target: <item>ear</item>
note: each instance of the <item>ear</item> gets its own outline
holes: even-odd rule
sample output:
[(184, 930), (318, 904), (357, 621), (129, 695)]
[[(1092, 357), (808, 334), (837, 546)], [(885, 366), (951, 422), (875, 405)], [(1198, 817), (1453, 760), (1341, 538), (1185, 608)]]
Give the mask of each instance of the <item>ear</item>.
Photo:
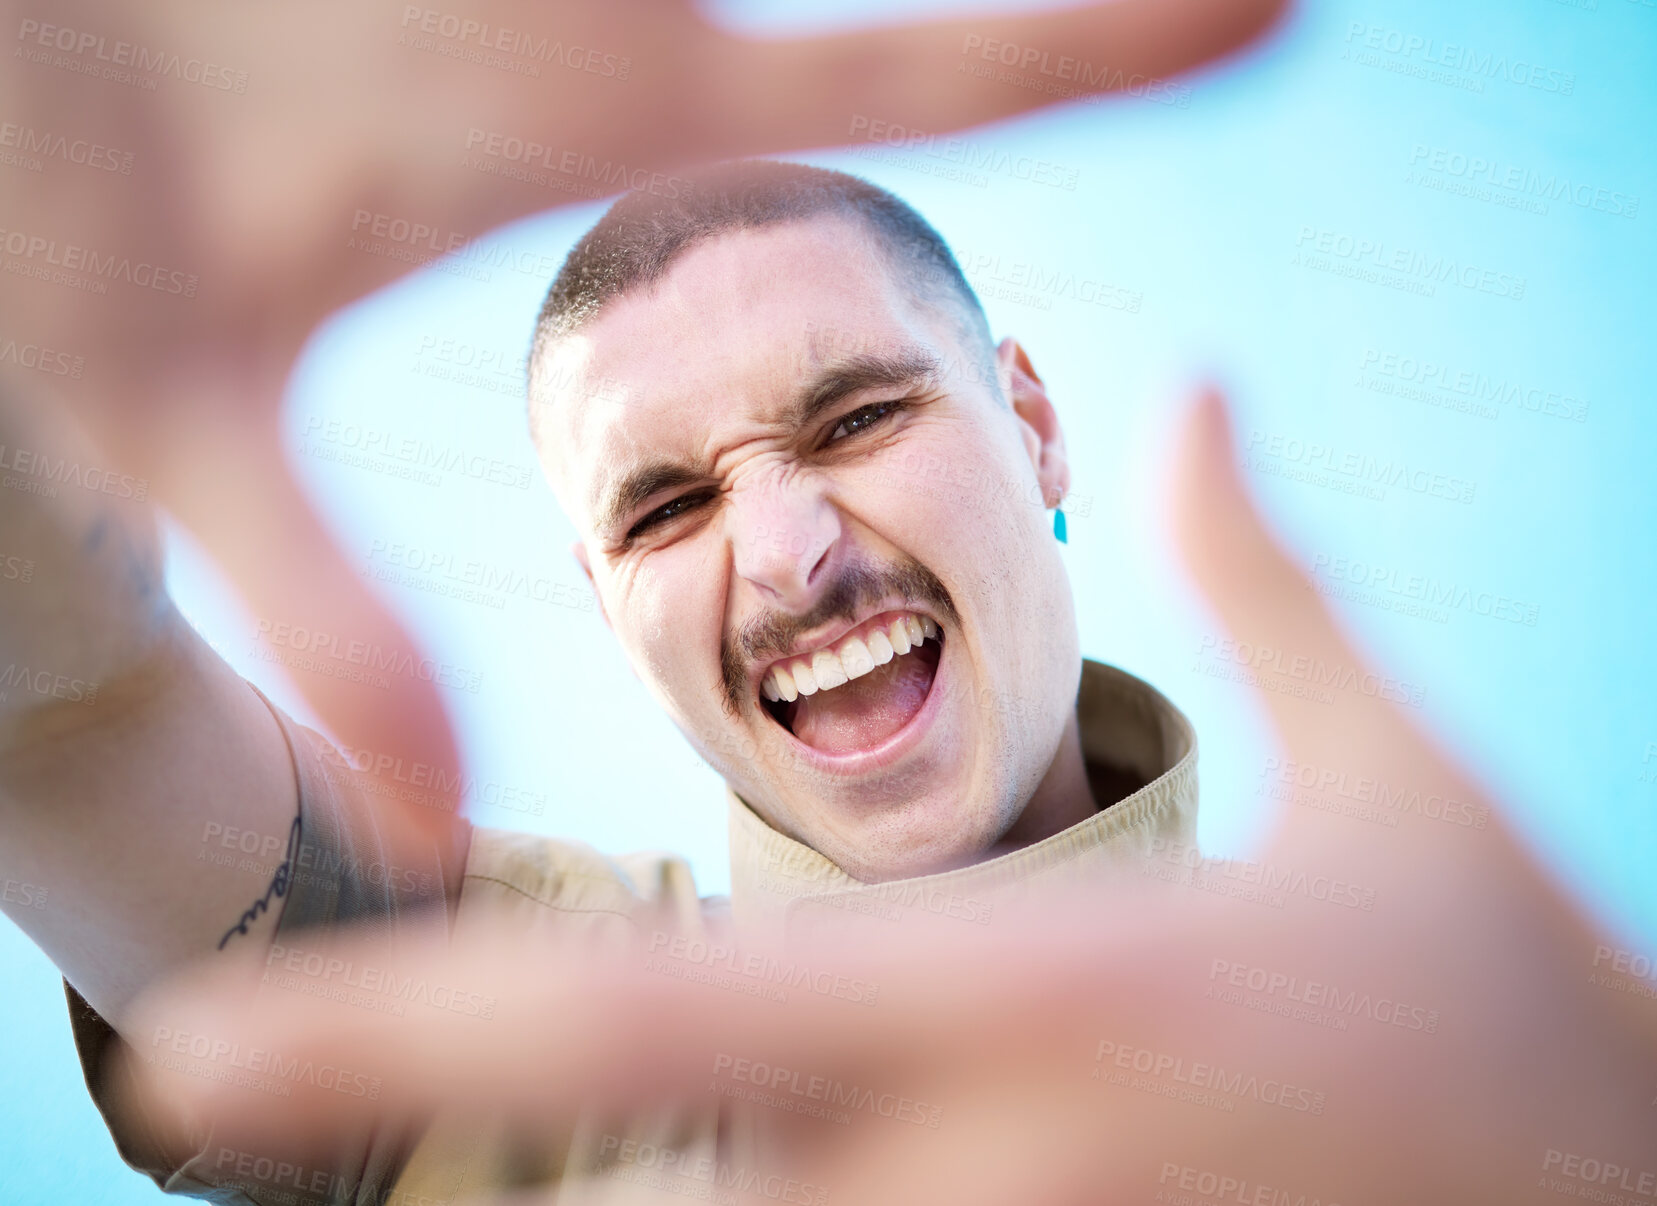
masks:
[(570, 546), (571, 551), (587, 579), (592, 590), (600, 615), (607, 627), (614, 631), (610, 622), (591, 570), (590, 563), (584, 542), (577, 538)]
[(1070, 489), (1070, 472), (1063, 435), (1056, 411), (1024, 348), (1009, 336), (998, 345), (996, 354), (998, 371), (1004, 389), (1020, 426), (1020, 432), (1040, 485), (1044, 506), (1056, 508)]

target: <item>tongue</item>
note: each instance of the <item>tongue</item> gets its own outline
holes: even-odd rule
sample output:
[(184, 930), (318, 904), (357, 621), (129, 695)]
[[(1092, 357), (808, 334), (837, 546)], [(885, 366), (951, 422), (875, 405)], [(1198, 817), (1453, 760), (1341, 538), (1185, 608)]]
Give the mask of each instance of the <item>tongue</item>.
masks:
[(903, 727), (922, 708), (936, 671), (940, 649), (938, 642), (930, 641), (925, 645), (837, 688), (800, 698), (794, 705), (791, 729), (799, 740), (828, 754), (848, 754), (875, 747)]

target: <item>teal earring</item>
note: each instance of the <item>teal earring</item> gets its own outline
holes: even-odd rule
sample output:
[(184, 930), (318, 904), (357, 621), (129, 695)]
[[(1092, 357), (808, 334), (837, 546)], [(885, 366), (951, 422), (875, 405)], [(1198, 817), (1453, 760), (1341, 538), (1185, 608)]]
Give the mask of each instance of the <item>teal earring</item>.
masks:
[(1067, 528), (1066, 517), (1061, 507), (1056, 506), (1054, 516), (1054, 534), (1059, 543), (1067, 543)]

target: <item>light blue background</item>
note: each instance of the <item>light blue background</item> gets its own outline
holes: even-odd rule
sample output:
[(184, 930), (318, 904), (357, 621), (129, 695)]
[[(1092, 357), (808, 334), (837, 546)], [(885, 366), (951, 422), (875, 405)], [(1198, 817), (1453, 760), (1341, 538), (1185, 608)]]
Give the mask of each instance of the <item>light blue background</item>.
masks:
[[(1534, 628), (1455, 611), (1444, 623), (1346, 603), (1341, 613), (1377, 659), (1425, 692), (1424, 714), (1504, 798), (1539, 852), (1600, 916), (1646, 948), (1657, 945), (1657, 708), (1657, 648), (1650, 638), (1657, 524), (1651, 481), (1657, 421), (1648, 383), (1653, 342), (1657, 6), (1625, 0), (1584, 8), (1544, 0), (1309, 4), (1263, 53), (1196, 79), (1186, 108), (1135, 100), (1069, 106), (969, 134), (975, 150), (1038, 156), (1078, 171), (1074, 192), (990, 172), (983, 187), (939, 182), (927, 157), (807, 156), (867, 176), (912, 201), (960, 251), (1060, 268), (1144, 295), (1137, 315), (1055, 297), (1048, 309), (987, 297), (992, 327), (1024, 339), (1060, 407), (1089, 516), (1072, 518), (1069, 552), (1086, 651), (1155, 681), (1192, 715), (1203, 740), (1203, 843), (1212, 852), (1244, 851), (1259, 829), (1260, 711), (1243, 687), (1191, 672), (1208, 620), (1165, 552), (1157, 508), (1161, 443), (1186, 383), (1213, 372), (1234, 389), (1242, 436), (1257, 428), (1476, 482), (1475, 502), (1465, 506), (1394, 489), (1380, 502), (1276, 477), (1257, 477), (1259, 492), (1307, 565), (1319, 554), (1364, 560), (1536, 605)], [(554, 804), (535, 825), (613, 851), (665, 848), (688, 855), (706, 892), (728, 884), (720, 785), (648, 700), (595, 615), (513, 599), (501, 612), (401, 588), (391, 595), (437, 657), (483, 671), (482, 692), (448, 697), (472, 768), (481, 777), (549, 794)], [(318, 333), (292, 384), (290, 445), (314, 417), (349, 419), (533, 466), (518, 395), (450, 384), (421, 373), (423, 339), (455, 339), (510, 360), (522, 347), (547, 280), (497, 268), (488, 282), (423, 272), (343, 313)], [(6, 1089), (0, 1096), (0, 1203), (152, 1202), (157, 1192), (121, 1164), (80, 1083), (57, 975), (9, 923), (0, 932), (9, 989), (0, 999)], [(374, 540), (406, 541), (575, 584), (569, 529), (538, 476), (527, 492), (457, 478), (429, 487), (295, 455), (351, 558), (363, 563)], [(1426, 298), (1292, 264), (1302, 227), (1325, 229), (1525, 278), (1521, 302), (1444, 284)], [(1500, 406), (1494, 420), (1357, 387), (1360, 359), (1374, 348), (1588, 400), (1585, 423)], [(1417, 146), (1482, 157), (1641, 199), (1633, 220), (1554, 200), (1541, 215), (1430, 189), (1407, 179)], [(1570, 97), (1487, 78), (1477, 93), (1348, 58), (1354, 21), (1574, 74)], [(304, 716), (293, 689), (246, 655), (253, 624), (184, 538), (174, 537), (173, 583), (187, 611), (244, 672)], [(788, 6), (749, 0), (722, 11), (754, 30), (888, 18), (950, 6), (889, 0)], [(587, 204), (498, 232), (513, 248), (560, 257), (600, 210)], [(525, 825), (522, 814), (483, 812), (482, 824)]]

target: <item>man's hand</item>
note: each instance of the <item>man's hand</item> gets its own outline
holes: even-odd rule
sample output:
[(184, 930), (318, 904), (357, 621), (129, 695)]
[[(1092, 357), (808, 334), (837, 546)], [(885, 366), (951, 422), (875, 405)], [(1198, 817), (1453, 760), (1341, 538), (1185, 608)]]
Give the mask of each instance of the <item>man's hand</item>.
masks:
[[(490, 1020), (426, 1011), (397, 1019), (290, 991), (269, 990), (250, 1006), (245, 988), (196, 979), (153, 997), (143, 1009), (144, 1027), (203, 1035), (380, 1077), (378, 1101), (301, 1088), (288, 1101), (151, 1069), (157, 1090), (186, 1117), (213, 1116), (223, 1141), (303, 1146), (369, 1123), (372, 1110), (504, 1118), (528, 1137), (568, 1122), (578, 1110), (631, 1111), (737, 1097), (787, 1099), (815, 1077), (910, 1103), (893, 1113), (851, 1107), (847, 1124), (761, 1106), (761, 1170), (828, 1188), (828, 1200), (864, 1204), (1062, 1204), (1110, 1201), (1549, 1202), (1595, 1188), (1650, 1195), (1657, 1172), (1657, 1022), (1649, 1003), (1593, 982), (1606, 948), (1519, 847), (1478, 787), (1391, 706), (1355, 692), (1336, 705), (1266, 696), (1289, 758), (1465, 806), (1487, 823), (1459, 827), (1416, 811), (1388, 830), (1296, 808), (1258, 859), (1235, 869), (1184, 858), (1154, 861), (1145, 879), (1006, 914), (970, 935), (907, 920), (895, 939), (843, 934), (789, 954), (881, 985), (873, 1008), (799, 992), (781, 1004), (649, 973), (638, 960), (596, 964), (570, 950), (527, 956), (506, 926), (393, 950), (348, 942), (329, 952), (483, 994), (493, 1002)], [(1209, 396), (1191, 411), (1172, 479), (1178, 539), (1197, 580), (1234, 636), (1359, 670), (1363, 661), (1264, 525), (1238, 480), (1223, 405)], [(634, 1183), (616, 1180), (599, 1200), (647, 1200)], [(1233, 889), (1287, 876), (1276, 901)]]

